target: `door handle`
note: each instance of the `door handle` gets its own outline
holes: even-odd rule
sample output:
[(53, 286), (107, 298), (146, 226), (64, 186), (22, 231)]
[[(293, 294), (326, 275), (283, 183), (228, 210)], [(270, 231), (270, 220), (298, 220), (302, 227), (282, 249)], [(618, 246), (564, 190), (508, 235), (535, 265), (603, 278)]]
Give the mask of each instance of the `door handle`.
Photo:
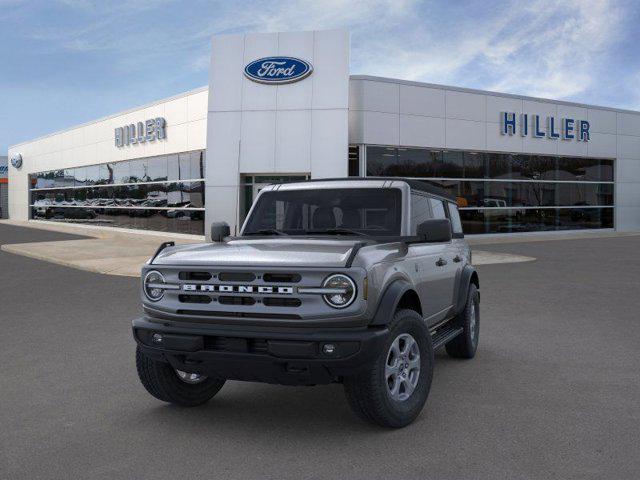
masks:
[(462, 258), (458, 255), (456, 255), (453, 259), (454, 262), (457, 263), (461, 262), (462, 260)]
[(439, 267), (447, 265), (448, 262), (442, 258), (440, 258), (435, 262), (436, 266), (440, 266)]

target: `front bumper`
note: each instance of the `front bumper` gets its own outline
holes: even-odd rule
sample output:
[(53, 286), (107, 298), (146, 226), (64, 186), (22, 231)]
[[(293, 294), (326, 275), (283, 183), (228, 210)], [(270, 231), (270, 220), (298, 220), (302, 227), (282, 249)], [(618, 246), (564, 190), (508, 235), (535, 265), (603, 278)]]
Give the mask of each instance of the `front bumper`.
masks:
[[(352, 329), (306, 328), (284, 330), (280, 329), (233, 329), (214, 326), (178, 326), (154, 321), (148, 317), (141, 317), (132, 322), (134, 339), (145, 354), (157, 360), (169, 362), (175, 369), (228, 379), (291, 385), (308, 385), (333, 383), (343, 377), (355, 374), (378, 355), (389, 332), (386, 327)], [(324, 349), (325, 345), (333, 345), (333, 353), (327, 353)]]

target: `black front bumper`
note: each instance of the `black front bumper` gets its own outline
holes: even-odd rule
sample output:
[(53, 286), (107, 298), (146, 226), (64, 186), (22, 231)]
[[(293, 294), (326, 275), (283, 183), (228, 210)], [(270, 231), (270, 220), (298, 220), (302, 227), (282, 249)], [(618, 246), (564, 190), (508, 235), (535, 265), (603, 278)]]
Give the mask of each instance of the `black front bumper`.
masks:
[(182, 326), (154, 321), (148, 317), (141, 317), (132, 322), (134, 339), (145, 354), (157, 360), (168, 362), (176, 369), (220, 378), (291, 385), (327, 384), (356, 373), (378, 355), (389, 331), (386, 327), (355, 329), (317, 329), (301, 328), (294, 331), (277, 329), (233, 329), (212, 325)]

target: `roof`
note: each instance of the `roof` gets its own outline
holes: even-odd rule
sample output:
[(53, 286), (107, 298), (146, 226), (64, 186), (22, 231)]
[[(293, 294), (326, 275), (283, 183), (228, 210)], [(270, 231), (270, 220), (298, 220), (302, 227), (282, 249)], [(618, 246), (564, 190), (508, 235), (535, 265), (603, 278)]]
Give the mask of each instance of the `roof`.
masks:
[(325, 178), (311, 179), (302, 181), (292, 182), (293, 184), (300, 183), (325, 182), (340, 181), (353, 181), (377, 183), (383, 182), (406, 182), (412, 190), (424, 192), (433, 195), (441, 197), (447, 200), (455, 202), (455, 198), (451, 196), (448, 192), (440, 187), (429, 182), (403, 178), (401, 177), (343, 177), (341, 178)]
[(639, 115), (640, 111), (606, 106), (589, 104), (546, 98), (484, 90), (429, 83), (385, 77), (381, 77), (368, 75), (350, 75), (350, 80), (370, 81), (403, 85), (424, 87), (436, 89), (453, 91), (508, 98), (561, 105), (582, 108), (612, 111), (612, 112)]

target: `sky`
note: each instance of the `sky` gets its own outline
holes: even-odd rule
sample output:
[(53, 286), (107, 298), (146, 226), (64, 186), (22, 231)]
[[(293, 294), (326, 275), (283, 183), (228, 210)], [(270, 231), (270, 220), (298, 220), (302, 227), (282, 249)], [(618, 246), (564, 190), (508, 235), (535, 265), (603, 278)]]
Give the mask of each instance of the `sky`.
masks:
[(206, 85), (212, 34), (309, 30), (345, 28), (351, 32), (351, 73), (381, 76), (556, 99), (635, 110), (640, 110), (640, 0), (509, 1), (319, 0), (180, 1), (164, 0), (0, 0), (0, 155), (6, 155), (7, 146)]

